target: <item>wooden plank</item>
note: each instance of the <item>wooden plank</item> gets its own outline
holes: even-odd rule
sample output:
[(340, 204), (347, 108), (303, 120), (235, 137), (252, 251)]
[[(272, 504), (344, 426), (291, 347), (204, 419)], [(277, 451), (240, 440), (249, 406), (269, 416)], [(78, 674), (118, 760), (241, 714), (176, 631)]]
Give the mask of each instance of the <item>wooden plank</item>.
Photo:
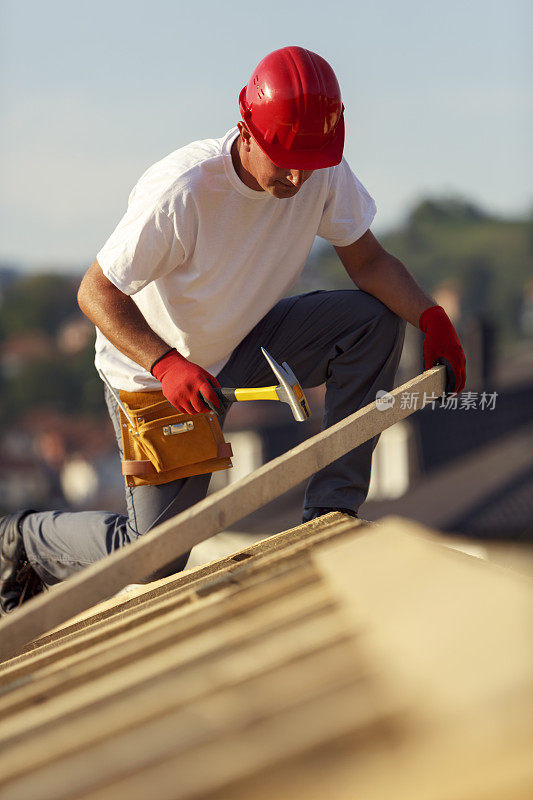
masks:
[[(97, 786), (83, 795), (84, 800), (144, 800), (156, 785), (158, 800), (190, 800), (206, 796), (205, 792), (217, 792), (209, 798), (219, 797), (218, 791), (232, 781), (255, 773), (262, 768), (268, 773), (276, 771), (279, 763), (306, 751), (320, 752), (325, 745), (333, 740), (338, 744), (340, 737), (356, 732), (360, 743), (365, 747), (378, 737), (385, 739), (395, 734), (395, 720), (390, 718), (380, 702), (368, 698), (359, 686), (351, 685), (319, 698), (312, 697), (308, 702), (263, 719), (260, 724), (252, 724), (248, 727), (227, 725), (223, 736), (215, 737), (187, 753), (168, 754), (164, 761), (143, 766), (138, 772), (117, 776), (107, 785)], [(270, 795), (269, 800), (288, 797), (284, 786), (279, 793)], [(321, 796), (340, 799), (326, 790)], [(255, 798), (255, 785), (246, 799)], [(291, 800), (302, 800), (307, 795), (299, 794)], [(350, 800), (362, 795), (350, 794)], [(39, 794), (33, 800), (44, 800)], [(231, 791), (224, 798), (231, 800)]]
[[(152, 653), (145, 653), (138, 659), (103, 674), (48, 699), (42, 698), (35, 704), (3, 719), (0, 734), (0, 748), (19, 742), (22, 746), (30, 734), (48, 735), (65, 720), (80, 718), (88, 711), (99, 709), (102, 714), (105, 707), (119, 698), (129, 697), (131, 703), (135, 703), (140, 690), (154, 684), (169, 675), (175, 675), (178, 682), (184, 667), (193, 666), (202, 672), (206, 671), (211, 675), (211, 666), (221, 654), (241, 649), (255, 640), (261, 640), (271, 632), (282, 630), (294, 637), (296, 628), (306, 620), (315, 617), (316, 622), (328, 628), (332, 616), (337, 611), (329, 596), (320, 595), (298, 599), (299, 607), (293, 602), (286, 601), (286, 617), (281, 617), (285, 610), (283, 600), (253, 611), (238, 620), (228, 620), (216, 630), (202, 631), (184, 641), (178, 641)], [(214, 680), (213, 675), (208, 682)]]
[(533, 586), (529, 580), (429, 539), (430, 531), (415, 522), (397, 517), (386, 517), (372, 533), (331, 545), (312, 554), (323, 575), (330, 577), (332, 589), (355, 619), (365, 618), (381, 651), (396, 673), (397, 679), (414, 688), (424, 713), (439, 724), (467, 712), (471, 723), (474, 714), (505, 717), (505, 702), (520, 693), (524, 707), (533, 708)]
[[(227, 761), (226, 737), (240, 730), (245, 736), (260, 728), (257, 755), (267, 752), (272, 760), (285, 757), (287, 745), (300, 749), (345, 731), (347, 727), (352, 730), (380, 717), (382, 713), (377, 696), (369, 699), (358, 673), (353, 667), (353, 650), (346, 641), (305, 658), (291, 661), (264, 675), (254, 675), (222, 690), (208, 693), (196, 697), (192, 703), (172, 708), (139, 726), (116, 735), (111, 741), (99, 741), (87, 749), (50, 764), (46, 763), (34, 773), (23, 775), (3, 791), (6, 798), (27, 797), (60, 800), (83, 795), (92, 789), (123, 780), (132, 785), (134, 797), (142, 796), (134, 785), (146, 769), (155, 768), (156, 774), (151, 776), (152, 786), (157, 785), (157, 772), (165, 760), (179, 758), (184, 769), (197, 752), (216, 743), (221, 763)], [(214, 763), (203, 758), (209, 769), (187, 769), (189, 780), (202, 789)], [(327, 715), (331, 724), (327, 726), (322, 715), (333, 701), (336, 713)], [(266, 739), (263, 732), (271, 719), (274, 724)], [(179, 768), (174, 774), (182, 795)], [(235, 767), (242, 759), (231, 759)], [(120, 794), (110, 796), (128, 796), (122, 789)]]
[[(16, 656), (0, 665), (0, 692), (5, 691), (10, 683), (24, 675), (34, 673), (41, 667), (60, 659), (67, 654), (73, 655), (79, 652), (82, 659), (85, 648), (116, 635), (121, 635), (129, 629), (134, 630), (144, 618), (149, 619), (155, 610), (157, 616), (180, 608), (185, 616), (195, 611), (195, 607), (200, 601), (204, 604), (208, 595), (215, 595), (221, 603), (224, 598), (267, 582), (288, 580), (294, 589), (317, 580), (316, 570), (309, 559), (309, 549), (315, 544), (332, 540), (331, 535), (322, 532), (320, 536), (314, 536), (286, 547), (280, 552), (267, 553), (260, 559), (253, 559), (237, 565), (219, 575), (211, 575), (189, 586), (164, 594), (160, 594), (143, 604), (129, 608), (125, 611), (76, 629), (71, 633), (67, 626), (64, 635), (45, 642), (42, 646)], [(351, 520), (335, 525), (335, 540), (367, 527)]]
[(77, 685), (125, 667), (129, 664), (163, 650), (173, 644), (179, 645), (193, 637), (202, 635), (213, 627), (219, 628), (233, 621), (239, 624), (241, 619), (263, 607), (271, 614), (281, 599), (281, 620), (288, 620), (290, 614), (326, 613), (328, 609), (328, 597), (318, 579), (313, 583), (300, 583), (291, 575), (290, 584), (271, 580), (267, 585), (243, 591), (222, 599), (216, 597), (207, 599), (203, 604), (190, 614), (179, 611), (167, 615), (156, 624), (152, 623), (116, 636), (102, 643), (89, 641), (82, 652), (63, 651), (56, 660), (47, 660), (36, 664), (31, 673), (14, 672), (12, 683), (7, 686), (8, 691), (0, 698), (0, 718), (19, 709), (30, 702), (40, 703)]
[[(499, 743), (474, 741), (464, 734), (461, 726), (457, 726), (453, 735), (445, 739), (430, 736), (427, 730), (420, 728), (416, 732), (399, 726), (397, 730), (388, 736), (383, 728), (372, 737), (368, 729), (320, 745), (296, 758), (292, 757), (276, 765), (268, 764), (237, 782), (233, 781), (202, 796), (202, 800), (318, 800), (329, 798), (340, 800), (530, 800), (533, 796), (533, 763), (531, 741), (516, 741), (512, 735)], [(151, 774), (157, 786), (157, 800), (175, 800), (176, 795), (171, 793), (170, 772), (165, 766)], [(115, 783), (112, 800), (135, 800), (135, 794), (121, 795)], [(98, 792), (84, 796), (84, 800), (109, 800), (109, 796)], [(244, 750), (232, 756), (237, 761), (242, 762), (248, 754)], [(231, 759), (232, 753), (226, 750), (226, 758)]]
[[(75, 632), (105, 624), (114, 617), (125, 617), (136, 612), (139, 607), (158, 603), (160, 599), (180, 591), (185, 599), (187, 592), (195, 591), (223, 574), (229, 577), (245, 570), (250, 574), (271, 564), (276, 559), (286, 562), (320, 543), (353, 533), (354, 528), (370, 524), (363, 520), (348, 518), (337, 511), (267, 538), (231, 555), (198, 567), (188, 572), (171, 576), (143, 586), (136, 586), (126, 594), (120, 594), (89, 609), (63, 625), (32, 643), (23, 653), (27, 656), (47, 645), (63, 640)], [(0, 684), (6, 667), (13, 664), (16, 659), (0, 664)]]
[[(136, 774), (124, 775), (106, 786), (97, 787), (84, 796), (84, 800), (143, 800), (150, 793), (150, 786), (157, 786), (157, 800), (190, 800), (202, 797), (219, 798), (218, 792), (229, 783), (264, 769), (267, 775), (277, 770), (279, 764), (306, 751), (310, 752), (310, 762), (329, 742), (334, 748), (349, 733), (356, 735), (361, 749), (368, 747), (369, 742), (391, 738), (396, 734), (396, 720), (384, 702), (366, 694), (360, 686), (352, 685), (318, 698), (313, 697), (298, 707), (287, 709), (278, 715), (272, 715), (246, 728), (228, 725), (223, 735), (209, 741), (185, 754), (170, 755), (161, 763), (148, 765)], [(269, 800), (287, 799), (286, 786), (281, 786), (279, 793), (270, 794)], [(320, 797), (341, 798), (326, 789)], [(292, 795), (292, 800), (303, 800), (307, 794)], [(256, 797), (254, 785), (246, 800)], [(351, 793), (349, 800), (361, 797), (358, 793)], [(231, 789), (224, 798), (233, 800)], [(352, 759), (358, 750), (354, 748)], [(380, 797), (396, 797), (392, 794)]]
[[(315, 521), (275, 536), (270, 540), (259, 543), (251, 558), (234, 560), (225, 558), (220, 561), (220, 569), (216, 569), (217, 561), (207, 567), (211, 567), (205, 574), (202, 568), (198, 568), (196, 580), (180, 581), (180, 576), (164, 579), (165, 586), (157, 585), (152, 592), (149, 586), (140, 603), (113, 597), (110, 608), (104, 603), (104, 613), (99, 613), (100, 605), (91, 610), (89, 618), (81, 620), (37, 641), (34, 648), (25, 651), (20, 655), (0, 664), (0, 688), (27, 674), (34, 673), (41, 665), (61, 659), (63, 653), (70, 649), (71, 654), (81, 651), (98, 637), (98, 630), (103, 629), (103, 639), (109, 627), (123, 620), (127, 626), (130, 619), (136, 623), (145, 608), (156, 606), (161, 613), (163, 603), (174, 598), (176, 608), (180, 603), (186, 613), (192, 610), (191, 605), (201, 596), (204, 600), (206, 591), (210, 591), (213, 583), (221, 593), (229, 587), (233, 589), (261, 580), (272, 579), (265, 573), (274, 571), (285, 573), (290, 570), (298, 569), (298, 575), (292, 578), (295, 587), (306, 579), (302, 566), (308, 550), (322, 542), (334, 540), (353, 533), (355, 528), (365, 528), (361, 521), (335, 513), (325, 516), (332, 521), (316, 526)], [(314, 525), (316, 527), (304, 532), (299, 529)], [(307, 571), (315, 576), (314, 568), (308, 566)], [(246, 551), (252, 554), (252, 547)]]
[(445, 384), (445, 368), (441, 366), (427, 371), (394, 390), (395, 403), (387, 410), (379, 410), (373, 402), (338, 423), (270, 462), (239, 481), (210, 496), (173, 518), (161, 524), (135, 542), (88, 567), (47, 593), (33, 599), (0, 623), (0, 658), (5, 659), (17, 653), (25, 644), (121, 589), (128, 584), (139, 582), (190, 550), (194, 546), (279, 496), (305, 479), (413, 412), (398, 401), (403, 392), (418, 392), (430, 397), (442, 395)]
[[(4, 744), (0, 756), (0, 774), (2, 782), (63, 758), (104, 740), (112, 740), (115, 736), (167, 713), (171, 710), (206, 694), (234, 685), (255, 675), (264, 674), (295, 659), (301, 659), (350, 639), (351, 633), (344, 618), (333, 612), (326, 618), (312, 617), (287, 628), (267, 630), (259, 637), (253, 637), (234, 647), (208, 653), (208, 661), (199, 664), (196, 660), (136, 689), (133, 702), (131, 695), (123, 693), (110, 697), (108, 702), (63, 721), (44, 737), (40, 729), (28, 728), (24, 733), (23, 740)], [(351, 667), (363, 676), (369, 669), (354, 661)]]
[[(236, 617), (263, 603), (267, 603), (281, 595), (286, 599), (299, 593), (315, 589), (320, 582), (314, 567), (309, 563), (305, 569), (287, 571), (273, 579), (248, 586), (236, 584), (226, 594), (212, 593), (199, 603), (168, 609), (163, 616), (144, 625), (130, 626), (125, 630), (115, 629), (113, 637), (105, 636), (100, 630), (81, 632), (82, 641), (78, 642), (79, 634), (58, 643), (53, 648), (43, 648), (31, 657), (16, 663), (4, 677), (4, 691), (8, 702), (14, 688), (34, 681), (51, 670), (66, 669), (79, 663), (89, 669), (89, 659), (101, 654), (109, 659), (132, 659), (163, 645), (167, 639), (183, 639), (193, 633), (221, 623), (228, 617)], [(1, 699), (0, 710), (5, 701)], [(175, 626), (179, 622), (179, 632)]]

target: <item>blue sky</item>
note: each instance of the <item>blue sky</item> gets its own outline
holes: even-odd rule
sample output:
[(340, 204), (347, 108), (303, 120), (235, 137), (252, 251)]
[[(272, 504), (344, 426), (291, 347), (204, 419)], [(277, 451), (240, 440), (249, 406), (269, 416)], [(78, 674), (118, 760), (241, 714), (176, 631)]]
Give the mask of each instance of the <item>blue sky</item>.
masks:
[(382, 0), (374, 3), (306, 1), (228, 4), (206, 0), (195, 4), (163, 0), (137, 1), (5, 0), (1, 4), (1, 156), (0, 261), (18, 262), (31, 268), (88, 266), (123, 213), (130, 189), (148, 165), (193, 139), (223, 135), (238, 119), (237, 96), (256, 63), (269, 51), (288, 44), (301, 44), (329, 59), (340, 81), (346, 112), (347, 136), (345, 153), (354, 171), (376, 199), (379, 213), (373, 229), (378, 233), (399, 223), (422, 195), (463, 195), (495, 212), (510, 215), (532, 211), (533, 60), (530, 36), (533, 14), (530, 0), (467, 0), (442, 3)]

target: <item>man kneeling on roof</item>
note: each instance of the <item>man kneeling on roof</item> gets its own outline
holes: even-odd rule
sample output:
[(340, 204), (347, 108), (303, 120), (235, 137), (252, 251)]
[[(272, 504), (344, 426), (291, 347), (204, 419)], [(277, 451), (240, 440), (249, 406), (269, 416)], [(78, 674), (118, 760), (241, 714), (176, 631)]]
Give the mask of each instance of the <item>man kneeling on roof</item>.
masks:
[[(182, 413), (195, 414), (220, 406), (216, 386), (252, 387), (271, 382), (270, 368), (260, 352), (263, 345), (277, 361), (288, 361), (304, 388), (326, 384), (324, 427), (328, 427), (375, 399), (377, 390), (392, 390), (402, 348), (406, 320), (425, 331), (426, 369), (439, 357), (448, 360), (455, 378), (446, 389), (459, 392), (465, 384), (465, 358), (454, 328), (443, 309), (422, 291), (404, 265), (382, 247), (370, 230), (376, 211), (375, 202), (342, 157), (345, 133), (344, 112), (338, 81), (330, 65), (320, 56), (301, 47), (285, 47), (264, 57), (239, 95), (240, 122), (221, 138), (196, 141), (170, 154), (147, 170), (131, 192), (126, 213), (83, 278), (78, 294), (79, 306), (97, 328), (96, 365), (106, 382), (104, 390), (122, 457), (123, 440), (117, 398), (120, 393), (163, 393), (163, 401)], [(127, 516), (109, 512), (17, 512), (0, 520), (1, 574), (0, 609), (5, 614), (46, 586), (57, 583), (128, 543), (202, 499), (208, 490), (209, 473), (144, 485), (126, 479)], [(367, 494), (375, 438), (313, 475), (304, 494), (303, 522), (336, 509), (355, 517)], [(300, 274), (317, 234), (332, 244), (355, 286), (354, 290), (313, 292), (291, 297), (285, 296)], [(168, 574), (184, 569), (187, 554), (168, 567)]]

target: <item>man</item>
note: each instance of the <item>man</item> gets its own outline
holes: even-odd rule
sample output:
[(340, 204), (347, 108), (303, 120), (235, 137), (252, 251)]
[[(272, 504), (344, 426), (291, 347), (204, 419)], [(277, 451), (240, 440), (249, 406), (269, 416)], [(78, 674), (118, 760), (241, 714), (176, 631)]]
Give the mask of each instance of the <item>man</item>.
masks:
[[(325, 59), (301, 47), (287, 47), (269, 54), (259, 64), (238, 98), (242, 121), (222, 139), (197, 141), (159, 161), (143, 175), (130, 195), (127, 212), (83, 278), (78, 295), (80, 307), (97, 327), (96, 365), (113, 390), (144, 391), (161, 389), (174, 408), (189, 414), (208, 410), (205, 401), (218, 405), (215, 386), (259, 386), (270, 379), (259, 345), (265, 346), (277, 360), (288, 360), (305, 388), (326, 383), (324, 426), (328, 426), (375, 399), (377, 389), (391, 390), (401, 352), (406, 321), (425, 330), (426, 368), (442, 357), (452, 365), (455, 391), (461, 391), (465, 380), (465, 358), (452, 325), (443, 310), (421, 290), (401, 262), (385, 251), (370, 231), (376, 204), (342, 158), (344, 139), (344, 109), (336, 76)], [(129, 542), (201, 499), (207, 493), (209, 474), (152, 486), (126, 487), (128, 516), (105, 512), (18, 512), (1, 520), (2, 549), (0, 603), (4, 614), (47, 584), (54, 584)], [(355, 516), (367, 493), (375, 438), (313, 476), (307, 488), (303, 516), (304, 522), (333, 509)], [(359, 291), (314, 292), (296, 297), (284, 297), (301, 271), (317, 234), (330, 242)], [(120, 426), (115, 398), (106, 386), (106, 399), (121, 448)], [(169, 567), (169, 573), (184, 568), (187, 554)]]

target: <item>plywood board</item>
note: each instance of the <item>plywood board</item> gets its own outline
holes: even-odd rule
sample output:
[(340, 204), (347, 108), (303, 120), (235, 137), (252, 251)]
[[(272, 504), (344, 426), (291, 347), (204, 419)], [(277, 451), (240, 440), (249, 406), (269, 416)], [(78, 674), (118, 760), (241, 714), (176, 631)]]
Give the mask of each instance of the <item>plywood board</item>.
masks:
[(372, 533), (331, 545), (314, 553), (313, 560), (330, 580), (339, 599), (343, 597), (347, 612), (367, 620), (374, 649), (387, 660), (406, 694), (415, 698), (428, 727), (449, 728), (459, 723), (463, 733), (467, 727), (499, 731), (504, 745), (506, 732), (514, 728), (516, 736), (528, 719), (530, 743), (533, 747), (533, 585), (528, 579), (452, 549), (428, 538), (428, 529), (409, 520), (392, 517), (383, 520)]

